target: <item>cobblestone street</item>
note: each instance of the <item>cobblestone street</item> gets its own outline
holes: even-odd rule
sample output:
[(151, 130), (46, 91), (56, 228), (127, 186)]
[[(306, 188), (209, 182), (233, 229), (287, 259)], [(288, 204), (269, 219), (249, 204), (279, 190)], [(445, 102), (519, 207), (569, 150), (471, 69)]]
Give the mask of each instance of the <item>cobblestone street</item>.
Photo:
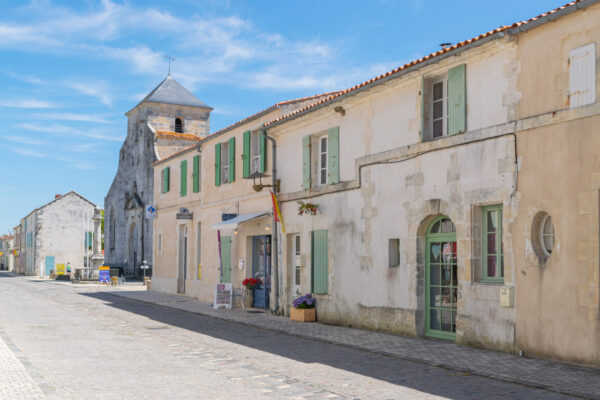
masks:
[(564, 399), (568, 396), (369, 352), (268, 330), (112, 295), (101, 288), (59, 284), (0, 273), (0, 399), (56, 398), (61, 399), (225, 399), (233, 398), (326, 399), (344, 398), (353, 399), (501, 399), (512, 398), (535, 399)]

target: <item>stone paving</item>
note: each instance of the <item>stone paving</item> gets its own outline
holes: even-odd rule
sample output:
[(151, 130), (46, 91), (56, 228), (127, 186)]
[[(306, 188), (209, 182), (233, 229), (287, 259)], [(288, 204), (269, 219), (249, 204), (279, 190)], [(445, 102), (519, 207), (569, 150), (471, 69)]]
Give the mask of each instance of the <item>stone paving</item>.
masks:
[[(207, 306), (184, 297), (162, 295), (140, 291), (141, 287), (116, 288), (65, 284), (0, 274), (0, 371), (16, 371), (20, 377), (1, 382), (0, 399), (56, 398), (65, 399), (313, 399), (569, 399), (569, 396), (463, 373), (356, 348), (329, 343), (326, 339), (316, 340), (257, 326), (230, 321), (194, 312), (193, 307)], [(342, 339), (348, 335), (335, 333), (337, 328), (319, 324), (295, 324), (282, 317), (222, 311), (215, 311), (219, 315), (250, 317), (255, 321), (267, 321), (274, 326), (281, 320), (298, 328), (323, 329)]]
[(320, 341), (342, 345), (427, 364), (492, 378), (500, 380), (587, 398), (600, 399), (600, 370), (545, 360), (518, 357), (514, 355), (466, 347), (443, 341), (418, 338), (410, 338), (351, 328), (314, 323), (300, 323), (266, 313), (248, 313), (240, 309), (228, 310), (217, 310), (212, 308), (211, 304), (201, 302), (189, 297), (139, 290), (123, 290), (109, 293), (132, 299), (241, 323)]

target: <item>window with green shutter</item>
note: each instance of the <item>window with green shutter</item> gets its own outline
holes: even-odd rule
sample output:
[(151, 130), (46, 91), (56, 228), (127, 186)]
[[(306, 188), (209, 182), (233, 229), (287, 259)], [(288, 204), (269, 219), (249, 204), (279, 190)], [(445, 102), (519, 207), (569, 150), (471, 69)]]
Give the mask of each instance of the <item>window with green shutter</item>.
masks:
[(339, 165), (339, 127), (335, 127), (328, 130), (328, 161), (327, 159), (328, 167), (328, 184), (336, 184), (340, 182)]
[(192, 174), (193, 184), (193, 192), (197, 194), (200, 190), (200, 156), (196, 154), (193, 158), (193, 170)]
[(246, 130), (243, 134), (243, 152), (242, 156), (243, 162), (243, 176), (244, 178), (248, 177), (251, 173), (251, 132)]
[(303, 172), (303, 188), (306, 190), (310, 189), (311, 185), (311, 136), (309, 135), (302, 138), (302, 150), (303, 164), (302, 168)]
[(482, 281), (487, 282), (504, 282), (504, 273), (502, 233), (502, 205), (495, 205), (483, 207), (482, 240)]
[(445, 74), (427, 78), (422, 78), (421, 87), (421, 140), (425, 141), (464, 132), (466, 131), (466, 67), (464, 63), (451, 69)]
[(215, 186), (220, 186), (221, 184), (221, 145), (222, 144), (218, 143), (215, 146)]
[(170, 188), (170, 167), (167, 167), (163, 169), (162, 174), (162, 193), (166, 193), (169, 192)]
[(229, 172), (228, 181), (229, 183), (234, 182), (235, 178), (235, 137), (233, 137), (229, 139), (228, 150), (229, 150), (228, 157)]
[(329, 273), (328, 254), (328, 230), (320, 230), (318, 231), (313, 231), (311, 235), (312, 249), (311, 260), (312, 272), (311, 274), (312, 292), (318, 294), (328, 294), (328, 277)]
[(180, 196), (183, 196), (182, 197), (187, 195), (187, 160), (183, 160), (180, 164)]

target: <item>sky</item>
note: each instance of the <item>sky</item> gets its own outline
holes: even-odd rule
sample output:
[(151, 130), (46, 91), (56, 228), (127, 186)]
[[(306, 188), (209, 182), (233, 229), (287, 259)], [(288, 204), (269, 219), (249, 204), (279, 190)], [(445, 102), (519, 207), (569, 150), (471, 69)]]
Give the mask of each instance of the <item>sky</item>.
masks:
[(34, 209), (52, 200), (55, 195), (74, 190), (101, 207), (117, 170), (119, 151), (126, 134), (126, 113), (167, 76), (168, 64), (165, 55), (174, 57), (171, 67), (172, 76), (203, 101), (215, 109), (211, 112), (211, 131), (215, 131), (281, 101), (347, 88), (439, 49), (439, 43), (465, 40), (500, 26), (527, 19), (562, 5), (566, 0), (449, 1), (445, 0), (287, 0), (130, 0), (24, 1), (0, 0), (0, 234), (7, 233)]

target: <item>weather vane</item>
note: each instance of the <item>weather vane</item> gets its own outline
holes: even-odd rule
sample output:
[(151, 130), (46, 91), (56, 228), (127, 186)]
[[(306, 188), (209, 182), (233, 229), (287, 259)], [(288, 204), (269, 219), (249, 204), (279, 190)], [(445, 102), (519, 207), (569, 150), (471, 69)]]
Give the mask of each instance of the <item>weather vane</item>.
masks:
[(164, 59), (168, 59), (169, 66), (168, 67), (168, 76), (170, 76), (171, 61), (175, 61), (176, 60), (175, 58), (170, 56), (171, 55), (166, 55), (165, 54)]

